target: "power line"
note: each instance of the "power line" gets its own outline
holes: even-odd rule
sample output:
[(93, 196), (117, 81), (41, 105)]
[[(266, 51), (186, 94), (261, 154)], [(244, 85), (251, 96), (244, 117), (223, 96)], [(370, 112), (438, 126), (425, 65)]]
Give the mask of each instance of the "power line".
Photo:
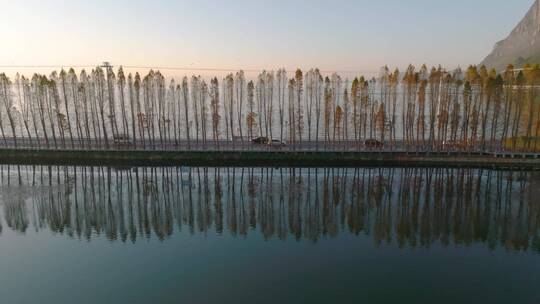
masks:
[[(257, 72), (268, 71), (272, 69), (252, 69), (230, 68), (199, 67), (184, 67), (162, 66), (151, 66), (129, 65), (118, 65), (124, 68), (137, 69), (145, 69), (168, 70), (191, 71), (202, 71), (225, 72), (232, 72), (241, 70), (245, 72)], [(67, 68), (91, 68), (102, 65), (0, 65), (0, 68)], [(346, 74), (359, 73), (378, 73), (378, 71), (345, 70), (320, 70), (321, 73), (342, 73)]]
[[(239, 71), (241, 70), (245, 72), (261, 72), (267, 70), (267, 71), (272, 69), (252, 69), (230, 68), (219, 68), (199, 67), (201, 68), (193, 67), (177, 67), (155, 66), (136, 66), (124, 65), (123, 68), (133, 68), (148, 69), (171, 70), (176, 70), (199, 71), (209, 71), (224, 72)], [(321, 73), (378, 73), (374, 71), (347, 70), (320, 70)]]
[[(231, 68), (198, 67), (180, 66), (181, 67), (169, 66), (155, 66), (133, 65), (117, 65), (124, 68), (137, 69), (145, 69), (168, 70), (193, 71), (203, 71), (226, 72), (242, 71), (247, 72), (255, 72), (270, 71), (273, 69), (253, 69)], [(21, 68), (25, 69), (30, 68), (87, 68), (104, 67), (103, 64), (109, 62), (105, 62), (100, 64), (91, 64), (83, 65), (79, 64), (75, 65), (6, 65), (0, 65), (0, 68)], [(359, 73), (357, 74), (365, 73), (372, 74), (381, 72), (380, 71), (358, 70), (320, 70), (321, 73), (342, 73), (346, 74)], [(520, 71), (529, 70), (533, 68), (515, 68), (511, 71)], [(295, 70), (295, 68), (289, 70)]]
[(97, 65), (0, 65), (0, 68), (59, 68), (70, 67), (75, 68), (94, 67)]

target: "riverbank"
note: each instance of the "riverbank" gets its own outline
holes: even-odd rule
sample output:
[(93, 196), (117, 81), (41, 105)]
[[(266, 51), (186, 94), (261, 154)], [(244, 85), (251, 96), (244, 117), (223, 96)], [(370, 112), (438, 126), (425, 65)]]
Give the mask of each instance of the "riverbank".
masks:
[(497, 169), (514, 168), (533, 170), (540, 170), (540, 154), (478, 153), (438, 152), (387, 152), (375, 152), (365, 151), (361, 152), (297, 151), (151, 151), (130, 151), (126, 150), (114, 151), (51, 150), (34, 150), (0, 149), (0, 163), (11, 164), (62, 165), (100, 165), (123, 166), (137, 165), (158, 166), (178, 166), (187, 165), (210, 166), (315, 166), (322, 167), (345, 166), (352, 167), (356, 166), (435, 167), (461, 167)]

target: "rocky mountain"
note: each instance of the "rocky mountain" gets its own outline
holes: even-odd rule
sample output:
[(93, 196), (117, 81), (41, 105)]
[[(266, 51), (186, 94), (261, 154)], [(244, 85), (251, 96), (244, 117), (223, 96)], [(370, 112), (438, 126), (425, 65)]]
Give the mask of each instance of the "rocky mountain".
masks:
[(540, 0), (536, 0), (523, 19), (513, 30), (507, 38), (497, 43), (496, 44), (491, 54), (486, 57), (482, 63), (488, 67), (500, 70), (504, 69), (509, 64), (513, 64), (517, 66), (521, 66), (526, 63), (540, 63)]

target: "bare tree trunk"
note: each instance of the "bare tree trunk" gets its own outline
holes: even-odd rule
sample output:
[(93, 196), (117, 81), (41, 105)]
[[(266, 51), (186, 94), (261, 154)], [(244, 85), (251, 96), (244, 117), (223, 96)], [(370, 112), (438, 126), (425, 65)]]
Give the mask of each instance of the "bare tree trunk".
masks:
[(117, 83), (120, 102), (121, 111), (122, 117), (122, 131), (121, 135), (124, 137), (129, 138), (129, 134), (127, 116), (126, 109), (125, 94), (126, 80), (122, 67), (120, 67), (118, 71), (118, 76)]
[(241, 71), (237, 73), (236, 74), (235, 86), (236, 90), (236, 101), (237, 99), (236, 107), (239, 135), (242, 143), (244, 142), (244, 138), (242, 127), (243, 115), (242, 110), (243, 112), (244, 94), (245, 78), (244, 73), (245, 72)]
[(88, 92), (87, 94), (88, 89), (86, 85), (86, 75), (85, 71), (82, 71), (80, 77), (80, 83), (78, 87), (78, 92), (80, 96), (82, 103), (82, 107), (84, 122), (85, 133), (86, 139), (87, 148), (91, 147), (90, 123), (89, 114), (89, 109), (88, 102), (89, 104)]
[(315, 86), (315, 100), (316, 98), (315, 107), (316, 118), (315, 125), (315, 139), (317, 142), (317, 149), (319, 148), (319, 144), (320, 138), (319, 139), (320, 129), (320, 123), (322, 108), (321, 102), (321, 98), (323, 86), (323, 80), (318, 69), (316, 69), (315, 72), (314, 76)]
[(131, 74), (129, 74), (128, 77), (128, 88), (130, 105), (131, 123), (132, 139), (133, 145), (136, 150), (137, 147), (136, 126), (135, 106), (134, 95), (134, 86), (133, 79)]
[[(28, 121), (28, 117), (30, 104), (30, 100), (25, 89), (24, 90), (26, 80), (23, 76), (22, 80), (17, 73), (16, 79), (17, 91), (21, 118), (23, 122), (30, 145), (34, 144), (33, 143), (32, 136), (30, 132)], [(21, 85), (23, 92), (21, 95)], [(21, 129), (21, 133), (23, 132)]]
[(186, 127), (186, 134), (188, 145), (188, 150), (190, 147), (190, 141), (191, 143), (190, 136), (190, 129), (189, 116), (188, 111), (189, 113), (188, 98), (189, 94), (188, 90), (188, 86), (187, 77), (184, 77), (183, 80), (182, 85), (182, 89), (184, 105), (184, 112)]
[(278, 94), (278, 108), (280, 128), (280, 139), (283, 143), (284, 137), (284, 129), (285, 119), (284, 115), (285, 113), (285, 96), (287, 81), (286, 72), (284, 69), (280, 69), (277, 73)]
[(294, 88), (296, 84), (294, 79), (290, 79), (288, 85), (288, 94), (289, 96), (288, 100), (289, 106), (288, 104), (289, 114), (289, 134), (290, 142), (295, 143), (296, 143), (296, 138), (295, 133), (296, 127), (295, 102), (295, 93)]
[[(67, 128), (69, 133), (71, 145), (72, 149), (74, 149), (73, 133), (72, 134), (71, 121), (69, 111), (68, 98), (66, 90), (66, 77), (67, 73), (63, 70), (61, 70), (60, 74), (60, 78), (64, 103), (66, 114), (67, 124)], [(62, 125), (62, 133), (64, 132), (63, 127)], [(57, 109), (58, 113), (61, 109)]]
[(106, 82), (107, 96), (109, 107), (109, 116), (111, 128), (111, 131), (113, 135), (113, 139), (119, 136), (119, 131), (117, 121), (116, 113), (115, 90), (114, 91), (115, 75), (110, 67), (106, 69)]
[(51, 80), (47, 82), (47, 93), (46, 98), (47, 112), (49, 120), (49, 124), (51, 131), (53, 139), (55, 149), (58, 149), (58, 145), (56, 136), (54, 120), (53, 109), (52, 103), (52, 99), (56, 99), (55, 93), (56, 87), (56, 83), (55, 85), (54, 81)]
[[(11, 91), (10, 84), (9, 80), (5, 74), (0, 74), (0, 83), (1, 87), (0, 89), (2, 93), (2, 99), (8, 118), (12, 131), (12, 135), (14, 142), (15, 148), (17, 148), (17, 138), (13, 118), (11, 112), (12, 103), (11, 102)], [(4, 131), (2, 124), (1, 117), (0, 122), (2, 137), (3, 135), (4, 142), (6, 142)]]
[(267, 114), (267, 124), (269, 132), (270, 144), (272, 143), (273, 135), (273, 124), (274, 106), (273, 108), (274, 100), (274, 76), (273, 72), (267, 74), (266, 81), (266, 96), (265, 98), (267, 106), (266, 112)]
[[(75, 126), (79, 143), (79, 144), (83, 143), (82, 140), (83, 137), (82, 132), (80, 113), (81, 108), (79, 102), (79, 95), (77, 91), (78, 87), (77, 81), (77, 77), (74, 70), (70, 69), (68, 76), (69, 81), (71, 90), (71, 99), (73, 102), (73, 106), (75, 113), (75, 122), (76, 126)], [(74, 146), (73, 142), (73, 138), (72, 141), (72, 146)]]

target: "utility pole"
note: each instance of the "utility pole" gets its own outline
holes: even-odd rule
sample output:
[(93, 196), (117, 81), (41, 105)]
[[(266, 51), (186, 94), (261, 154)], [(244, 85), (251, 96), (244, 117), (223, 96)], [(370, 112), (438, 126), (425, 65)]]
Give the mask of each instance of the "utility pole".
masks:
[(107, 70), (108, 73), (110, 69), (111, 71), (113, 67), (108, 61), (104, 61), (99, 67), (103, 68)]

